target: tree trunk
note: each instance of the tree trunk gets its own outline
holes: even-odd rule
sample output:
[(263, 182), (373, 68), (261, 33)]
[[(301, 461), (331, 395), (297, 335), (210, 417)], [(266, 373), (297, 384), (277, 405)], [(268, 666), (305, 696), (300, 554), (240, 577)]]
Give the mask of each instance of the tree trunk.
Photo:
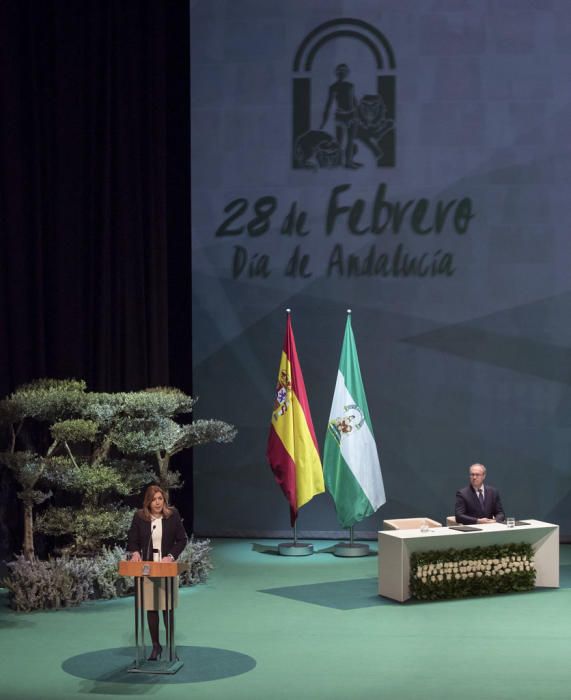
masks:
[(34, 543), (33, 538), (33, 505), (30, 503), (24, 503), (24, 529), (23, 552), (26, 559), (31, 560), (35, 559)]
[(157, 456), (159, 467), (159, 483), (161, 487), (166, 493), (168, 498), (169, 491), (168, 486), (168, 475), (170, 458), (170, 454), (166, 451), (163, 457), (159, 452)]
[(91, 460), (91, 464), (97, 464), (105, 459), (108, 455), (112, 446), (112, 442), (109, 436), (105, 436), (105, 437), (99, 446), (94, 449)]

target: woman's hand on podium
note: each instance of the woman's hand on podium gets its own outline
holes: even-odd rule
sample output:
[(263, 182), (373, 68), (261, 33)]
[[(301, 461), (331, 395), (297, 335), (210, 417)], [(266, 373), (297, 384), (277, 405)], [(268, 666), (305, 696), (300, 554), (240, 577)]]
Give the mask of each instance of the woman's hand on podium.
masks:
[(175, 560), (174, 559), (172, 556), (168, 555), (164, 557), (162, 557), (161, 562), (164, 563), (171, 563)]
[(137, 562), (141, 561), (141, 556), (139, 552), (137, 551), (131, 553), (131, 559), (129, 559), (133, 562)]

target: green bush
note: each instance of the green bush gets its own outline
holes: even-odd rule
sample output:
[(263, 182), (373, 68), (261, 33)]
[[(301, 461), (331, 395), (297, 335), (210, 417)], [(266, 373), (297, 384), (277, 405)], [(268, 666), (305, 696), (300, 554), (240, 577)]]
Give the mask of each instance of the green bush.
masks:
[[(119, 561), (125, 558), (125, 550), (117, 546), (112, 548), (104, 548), (96, 555), (91, 557), (65, 556), (31, 561), (20, 555), (8, 563), (9, 573), (0, 583), (4, 587), (8, 589), (11, 607), (20, 612), (30, 612), (36, 610), (59, 609), (78, 605), (87, 600), (114, 598), (131, 594), (134, 588), (132, 578), (119, 576), (118, 569)], [(192, 537), (178, 560), (190, 563), (190, 570), (181, 575), (180, 580), (181, 585), (192, 585), (205, 581), (213, 567), (210, 559), (211, 549), (209, 540), (196, 540)]]
[(177, 561), (189, 563), (190, 567), (188, 571), (182, 573), (180, 577), (180, 585), (192, 585), (206, 581), (210, 572), (213, 568), (210, 555), (212, 550), (209, 539), (199, 540), (195, 540), (192, 535), (185, 548)]
[(2, 581), (2, 585), (10, 591), (10, 605), (18, 611), (29, 612), (34, 610), (57, 609), (78, 605), (92, 596), (93, 589), (92, 576), (93, 561), (84, 559), (51, 558), (45, 561), (30, 561), (20, 554), (14, 561), (8, 564), (10, 574)]

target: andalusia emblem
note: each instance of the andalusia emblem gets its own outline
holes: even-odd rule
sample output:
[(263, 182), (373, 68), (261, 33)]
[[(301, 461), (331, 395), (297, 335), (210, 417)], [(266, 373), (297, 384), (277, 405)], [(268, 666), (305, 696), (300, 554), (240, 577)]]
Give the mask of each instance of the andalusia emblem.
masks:
[(279, 376), (278, 383), (277, 383), (273, 409), (273, 418), (276, 422), (279, 417), (286, 413), (290, 405), (290, 400), (289, 395), (291, 391), (291, 381), (286, 371), (281, 369)]
[(339, 445), (342, 439), (349, 437), (361, 428), (365, 422), (365, 416), (357, 404), (343, 406), (345, 412), (342, 416), (335, 418), (328, 423), (328, 428)]

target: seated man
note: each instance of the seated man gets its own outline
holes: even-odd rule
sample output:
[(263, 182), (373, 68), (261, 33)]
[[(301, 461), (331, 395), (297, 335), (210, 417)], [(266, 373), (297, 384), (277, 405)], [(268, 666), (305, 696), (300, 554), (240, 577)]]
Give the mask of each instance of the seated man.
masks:
[(486, 475), (486, 469), (484, 465), (476, 463), (469, 468), (470, 485), (456, 492), (455, 516), (458, 523), (463, 524), (481, 524), (499, 522), (503, 522), (505, 518), (499, 492), (491, 486), (483, 486)]

